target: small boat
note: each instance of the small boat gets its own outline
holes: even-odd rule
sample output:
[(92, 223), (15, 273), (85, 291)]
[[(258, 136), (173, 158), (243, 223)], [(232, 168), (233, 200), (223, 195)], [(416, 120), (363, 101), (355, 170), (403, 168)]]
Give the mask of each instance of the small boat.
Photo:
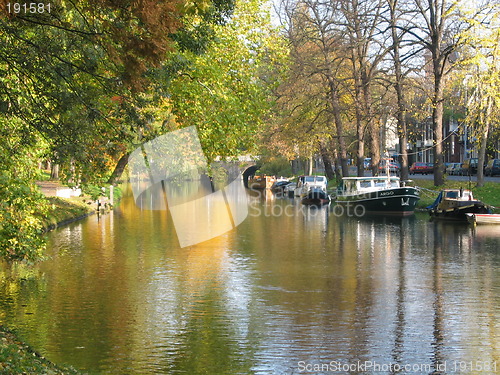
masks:
[(311, 187), (317, 187), (323, 189), (326, 193), (327, 185), (327, 178), (324, 176), (300, 176), (297, 181), (297, 185), (293, 194), (297, 197), (301, 197), (308, 192)]
[(319, 187), (311, 187), (301, 198), (301, 203), (306, 205), (317, 206), (322, 206), (330, 203), (331, 199), (325, 190)]
[(335, 210), (340, 210), (348, 215), (363, 216), (366, 214), (385, 215), (400, 216), (408, 216), (414, 214), (415, 206), (420, 198), (418, 188), (410, 186), (406, 186), (406, 182), (401, 182), (399, 177), (391, 176), (382, 176), (378, 177), (344, 177), (341, 184), (337, 190), (336, 204), (341, 208)]
[(254, 176), (248, 179), (248, 187), (251, 189), (255, 189), (259, 190), (270, 189), (273, 185), (277, 179), (273, 176), (267, 176), (263, 175), (265, 176)]
[(271, 187), (271, 191), (272, 191), (275, 193), (283, 193), (286, 186), (292, 183), (288, 180), (277, 180)]
[(472, 191), (464, 189), (446, 189), (441, 191), (433, 204), (427, 207), (428, 210), (431, 217), (438, 219), (452, 220), (457, 221), (467, 222), (467, 214), (491, 214), (490, 209), (483, 202), (474, 199)]
[(284, 195), (289, 197), (290, 198), (294, 198), (295, 190), (297, 186), (297, 184), (293, 182), (291, 182), (291, 183), (285, 186), (283, 190)]
[(472, 224), (500, 224), (500, 214), (482, 214), (470, 213), (466, 213), (467, 220)]

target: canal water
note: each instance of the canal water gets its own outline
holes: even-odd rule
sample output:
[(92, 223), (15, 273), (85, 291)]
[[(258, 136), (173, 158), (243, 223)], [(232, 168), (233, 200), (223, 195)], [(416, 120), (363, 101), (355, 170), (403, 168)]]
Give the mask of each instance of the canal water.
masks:
[(500, 227), (482, 227), (432, 222), (423, 214), (403, 219), (338, 217), (333, 207), (309, 209), (290, 199), (250, 196), (249, 216), (237, 228), (219, 237), (188, 248), (180, 248), (170, 217), (166, 211), (140, 210), (129, 193), (114, 212), (99, 218), (95, 216), (49, 233), (48, 259), (35, 267), (0, 265), (0, 323), (16, 330), (24, 340), (53, 362), (70, 365), (90, 373), (117, 374), (232, 374), (371, 373), (492, 373), (500, 371)]

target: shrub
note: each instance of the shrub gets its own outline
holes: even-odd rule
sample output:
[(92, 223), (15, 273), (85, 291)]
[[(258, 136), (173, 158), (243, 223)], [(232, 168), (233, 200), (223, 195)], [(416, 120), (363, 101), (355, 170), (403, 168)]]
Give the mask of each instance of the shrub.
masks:
[(0, 256), (8, 260), (26, 260), (33, 261), (39, 259), (45, 246), (45, 240), (41, 235), (43, 228), (40, 218), (47, 210), (47, 202), (41, 193), (39, 193), (35, 185), (24, 181), (19, 178), (11, 176), (4, 171), (0, 171)]

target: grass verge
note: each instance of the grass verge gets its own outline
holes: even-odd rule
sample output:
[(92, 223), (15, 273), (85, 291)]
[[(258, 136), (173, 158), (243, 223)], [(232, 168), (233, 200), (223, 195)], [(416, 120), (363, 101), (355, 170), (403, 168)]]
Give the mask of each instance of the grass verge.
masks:
[(95, 211), (95, 208), (93, 204), (88, 204), (88, 199), (78, 197), (72, 198), (46, 197), (49, 203), (49, 211), (43, 219), (43, 225), (46, 230), (50, 230), (56, 227), (62, 223), (69, 222), (88, 215)]

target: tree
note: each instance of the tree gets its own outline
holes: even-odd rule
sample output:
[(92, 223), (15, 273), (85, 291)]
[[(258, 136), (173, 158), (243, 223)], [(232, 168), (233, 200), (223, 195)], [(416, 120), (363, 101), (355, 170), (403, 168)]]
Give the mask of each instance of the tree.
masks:
[(155, 135), (148, 128), (150, 115), (141, 109), (145, 106), (163, 107), (165, 96), (147, 94), (153, 78), (151, 70), (161, 65), (175, 46), (184, 50), (195, 50), (200, 54), (213, 36), (212, 26), (222, 24), (232, 12), (233, 0), (198, 0), (193, 2), (141, 0), (137, 1), (123, 0), (117, 1), (89, 0), (76, 2), (64, 1), (52, 4), (50, 13), (8, 13), (4, 1), (0, 21), (0, 34), (5, 42), (0, 48), (0, 75), (5, 78), (0, 81), (0, 95), (9, 105), (10, 114), (29, 124), (31, 129), (50, 139), (53, 156), (58, 163), (76, 165), (76, 169), (98, 168), (87, 173), (87, 178), (94, 176), (99, 179), (109, 172), (109, 164), (121, 157), (130, 144)]
[(488, 139), (493, 126), (499, 124), (500, 108), (500, 32), (498, 28), (490, 25), (498, 25), (500, 12), (496, 11), (489, 18), (488, 27), (484, 24), (476, 24), (465, 36), (473, 47), (469, 58), (465, 59), (462, 63), (465, 68), (466, 79), (467, 90), (470, 94), (467, 103), (467, 116), (465, 120), (468, 124), (479, 144), (477, 174), (477, 187), (484, 186), (484, 169)]
[(378, 0), (367, 1), (349, 0), (341, 2), (340, 8), (345, 21), (345, 33), (349, 43), (350, 59), (352, 67), (352, 79), (354, 83), (354, 98), (356, 109), (357, 147), (357, 160), (358, 176), (364, 176), (365, 140), (365, 133), (368, 129), (371, 142), (372, 172), (377, 175), (380, 158), (379, 124), (375, 119), (373, 91), (374, 82), (379, 72), (379, 65), (387, 53), (387, 48), (383, 42), (384, 38), (379, 29), (382, 20), (381, 15), (383, 11), (383, 2)]
[[(0, 146), (0, 191), (0, 257), (9, 260), (25, 260), (32, 261), (37, 259), (41, 254), (44, 247), (44, 241), (41, 236), (42, 228), (41, 216), (47, 208), (47, 204), (35, 186), (34, 181), (37, 176), (36, 171), (36, 166), (38, 159), (45, 151), (46, 143), (35, 134), (26, 132), (25, 125), (20, 120), (9, 121), (4, 117), (0, 117), (0, 135), (2, 139)], [(37, 144), (37, 149), (33, 146)]]
[(270, 95), (275, 82), (269, 82), (273, 67), (282, 57), (284, 53), (283, 42), (271, 25), (269, 12), (265, 10), (263, 1), (254, 0), (250, 1), (237, 1), (233, 16), (226, 25), (214, 27), (214, 42), (209, 44), (204, 54), (199, 55), (188, 51), (176, 55), (170, 60), (176, 63), (168, 65), (164, 69), (175, 70), (169, 90), (176, 122), (183, 126), (196, 125), (202, 146), (209, 161), (213, 161), (218, 157), (234, 157), (240, 154), (254, 151), (260, 129), (268, 117), (271, 104)]
[[(43, 246), (43, 240), (39, 235), (41, 224), (38, 215), (44, 203), (33, 183), (39, 158), (50, 157), (56, 162), (70, 165), (62, 172), (74, 179), (79, 170), (85, 172), (85, 179), (101, 180), (112, 171), (112, 164), (126, 153), (131, 144), (157, 135), (172, 112), (165, 95), (150, 92), (153, 68), (162, 65), (175, 45), (180, 49), (201, 52), (212, 37), (212, 25), (222, 25), (232, 12), (233, 0), (157, 1), (146, 0), (132, 1), (87, 0), (51, 2), (51, 12), (10, 12), (6, 0), (0, 3), (0, 130), (6, 141), (0, 145), (2, 164), (0, 168), (0, 255), (12, 259), (33, 259)], [(159, 127), (154, 120), (162, 115), (163, 119)]]
[(427, 51), (429, 69), (433, 81), (432, 104), (432, 123), (434, 139), (434, 184), (438, 186), (443, 184), (444, 165), (443, 152), (443, 129), (444, 91), (445, 79), (454, 66), (451, 57), (456, 55), (465, 42), (464, 32), (471, 27), (470, 20), (478, 20), (475, 22), (482, 22), (483, 7), (479, 6), (470, 14), (464, 15), (457, 1), (453, 0), (413, 0), (419, 16), (417, 23), (405, 29), (408, 34), (412, 35), (423, 50)]
[(300, 152), (301, 156), (311, 157), (313, 153), (320, 152), (327, 172), (332, 178), (331, 154), (335, 155), (336, 170), (344, 176), (348, 175), (347, 156), (348, 152), (345, 108), (346, 92), (344, 82), (347, 78), (349, 69), (344, 53), (346, 46), (338, 29), (338, 14), (333, 3), (326, 3), (311, 1), (283, 1), (282, 6), (286, 20), (286, 32), (290, 45), (289, 75), (278, 90), (278, 101), (282, 122), (275, 132), (283, 140), (288, 139), (289, 147)]
[(387, 4), (389, 8), (389, 25), (391, 33), (391, 37), (392, 45), (391, 49), (392, 55), (392, 60), (394, 68), (394, 89), (396, 94), (397, 104), (396, 114), (401, 158), (401, 180), (408, 180), (408, 154), (407, 150), (408, 138), (406, 120), (406, 116), (407, 108), (403, 93), (404, 85), (403, 64), (401, 54), (402, 43), (405, 33), (400, 31), (399, 26), (401, 17), (400, 0), (387, 0)]

